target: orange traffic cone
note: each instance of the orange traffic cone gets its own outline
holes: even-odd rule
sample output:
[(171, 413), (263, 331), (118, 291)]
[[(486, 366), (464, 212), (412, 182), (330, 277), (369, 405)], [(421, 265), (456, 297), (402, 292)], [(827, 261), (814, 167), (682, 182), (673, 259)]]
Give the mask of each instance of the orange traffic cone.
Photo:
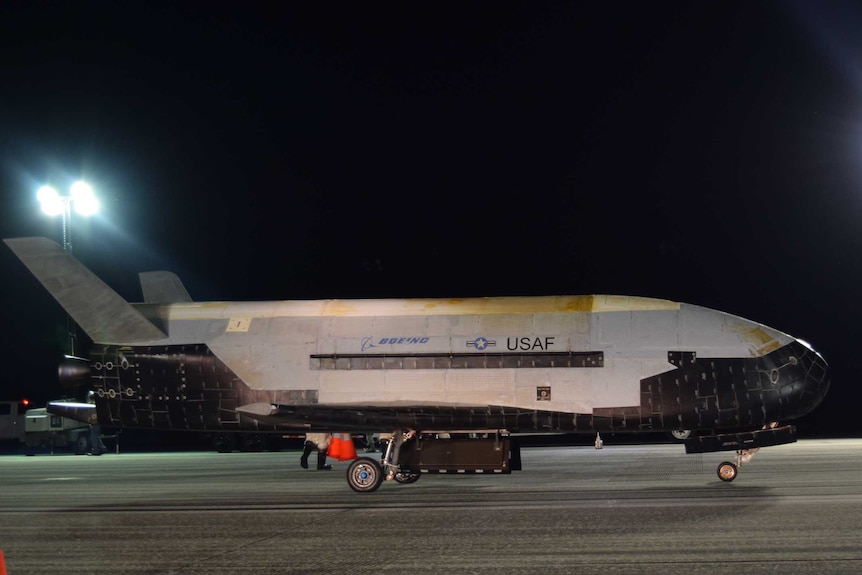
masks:
[(3, 552), (4, 551), (0, 550), (0, 575), (7, 575), (7, 571), (5, 566), (5, 562)]
[(342, 448), (342, 444), (341, 435), (337, 433), (333, 433), (331, 438), (327, 453), (327, 457), (339, 460), (341, 454)]
[(341, 461), (345, 461), (357, 459), (357, 455), (354, 443), (350, 433), (345, 433), (341, 442), (341, 451), (338, 459)]

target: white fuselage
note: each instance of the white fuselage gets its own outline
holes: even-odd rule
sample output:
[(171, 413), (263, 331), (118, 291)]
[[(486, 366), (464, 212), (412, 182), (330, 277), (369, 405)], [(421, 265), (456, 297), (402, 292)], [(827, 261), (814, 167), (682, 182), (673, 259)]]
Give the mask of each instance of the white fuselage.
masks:
[[(342, 300), (175, 304), (168, 306), (140, 306), (147, 316), (156, 313), (167, 321), (168, 339), (152, 343), (162, 345), (204, 343), (252, 390), (314, 390), (321, 404), (422, 405), (494, 405), (589, 414), (596, 408), (639, 405), (641, 379), (674, 369), (668, 361), (668, 351), (694, 352), (698, 358), (757, 358), (790, 342), (793, 338), (774, 329), (732, 315), (697, 306), (656, 299), (621, 296), (552, 296), (456, 299)], [(320, 369), (312, 358), (318, 356), (337, 357), (361, 354), (398, 355), (495, 354), (497, 353), (603, 352), (602, 367), (515, 369)], [(537, 397), (537, 388), (549, 389), (548, 397)]]

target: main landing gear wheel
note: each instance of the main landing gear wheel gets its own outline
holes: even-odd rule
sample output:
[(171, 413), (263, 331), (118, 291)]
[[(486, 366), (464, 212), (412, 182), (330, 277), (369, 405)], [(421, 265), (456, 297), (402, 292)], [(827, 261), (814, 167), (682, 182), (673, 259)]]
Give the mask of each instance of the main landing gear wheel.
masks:
[(677, 441), (684, 441), (690, 437), (692, 432), (690, 430), (682, 429), (674, 430), (670, 432), (671, 438)]
[(733, 481), (736, 477), (738, 473), (738, 467), (733, 463), (725, 461), (720, 464), (717, 469), (717, 473), (719, 478), (723, 481), (728, 482)]
[(368, 457), (362, 457), (353, 461), (348, 468), (347, 473), (347, 478), (349, 486), (356, 492), (372, 492), (378, 489), (384, 478), (383, 470), (381, 466), (375, 459)]

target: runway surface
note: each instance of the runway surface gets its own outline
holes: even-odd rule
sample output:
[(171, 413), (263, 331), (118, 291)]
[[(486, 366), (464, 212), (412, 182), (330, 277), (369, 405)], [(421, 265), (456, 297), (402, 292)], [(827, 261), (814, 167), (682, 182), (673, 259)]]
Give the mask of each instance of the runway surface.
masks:
[(333, 471), (305, 471), (298, 464), (299, 452), (215, 454), (203, 452), (90, 456), (0, 456), (0, 545), (9, 575), (122, 574), (525, 573), (656, 573), (819, 573), (862, 573), (862, 440), (808, 440), (762, 450), (732, 484), (719, 482), (714, 469), (732, 454), (685, 455), (682, 445), (579, 447), (524, 448), (522, 454), (524, 470), (505, 476), (424, 476), (411, 486), (387, 482), (375, 493), (355, 494), (345, 483), (346, 463), (336, 463)]

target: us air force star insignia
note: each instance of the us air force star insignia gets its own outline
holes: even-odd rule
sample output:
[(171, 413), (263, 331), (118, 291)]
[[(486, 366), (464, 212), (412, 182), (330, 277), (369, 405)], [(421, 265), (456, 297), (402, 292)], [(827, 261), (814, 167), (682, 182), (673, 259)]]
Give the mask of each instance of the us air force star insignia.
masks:
[(480, 351), (487, 349), (488, 347), (492, 347), (496, 346), (496, 340), (489, 340), (484, 337), (478, 337), (473, 340), (468, 340), (466, 343), (467, 347), (473, 347)]

